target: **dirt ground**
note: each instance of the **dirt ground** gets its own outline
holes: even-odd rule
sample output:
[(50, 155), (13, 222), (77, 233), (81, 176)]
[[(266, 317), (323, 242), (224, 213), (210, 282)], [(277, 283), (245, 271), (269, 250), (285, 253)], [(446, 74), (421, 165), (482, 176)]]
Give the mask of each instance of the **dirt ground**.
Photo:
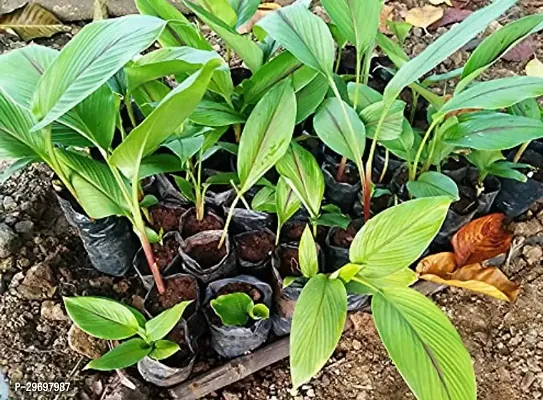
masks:
[[(7, 226), (19, 236), (19, 241), (8, 257), (0, 258), (0, 370), (14, 383), (65, 381), (71, 383), (71, 389), (64, 393), (33, 393), (20, 390), (11, 392), (12, 399), (66, 399), (119, 400), (158, 399), (166, 396), (142, 387), (139, 394), (124, 390), (118, 375), (80, 371), (88, 359), (71, 350), (68, 344), (68, 334), (71, 325), (61, 305), (61, 295), (106, 295), (137, 305), (141, 304), (143, 294), (136, 279), (109, 278), (99, 274), (90, 266), (76, 232), (69, 227), (57, 204), (50, 185), (51, 173), (46, 167), (32, 167), (0, 186), (0, 232)], [(450, 289), (434, 297), (438, 304), (450, 317), (460, 333), (474, 361), (481, 400), (503, 400), (538, 399), (543, 396), (543, 270), (541, 263), (543, 252), (543, 207), (537, 206), (511, 226), (515, 233), (515, 254), (503, 269), (507, 275), (522, 284), (522, 291), (516, 303), (508, 304), (459, 290)], [(414, 398), (389, 360), (368, 315), (356, 314), (351, 317), (355, 329), (344, 336), (335, 354), (320, 374), (296, 393), (289, 390), (288, 362), (283, 361), (208, 397), (208, 399), (242, 400), (316, 399), (397, 400)], [(446, 29), (425, 31), (415, 27), (406, 45), (409, 54), (417, 54)], [(543, 2), (539, 0), (520, 1), (500, 22), (543, 11)], [(523, 74), (525, 61), (498, 61), (486, 77)], [(408, 9), (426, 4), (423, 0), (406, 0), (386, 3), (393, 6), (396, 16), (403, 16)], [(470, 53), (463, 50), (439, 67), (438, 73), (457, 68)], [(11, 36), (0, 32), (0, 53), (25, 45)], [(59, 49), (80, 27), (74, 26), (72, 33), (58, 36), (44, 43)], [(543, 42), (541, 34), (531, 40), (539, 58), (543, 60)], [(84, 343), (86, 352), (100, 351), (99, 343)], [(466, 8), (477, 9), (483, 3), (473, 0)], [(72, 332), (70, 338), (77, 339), (77, 332)], [(0, 162), (0, 172), (7, 165)]]

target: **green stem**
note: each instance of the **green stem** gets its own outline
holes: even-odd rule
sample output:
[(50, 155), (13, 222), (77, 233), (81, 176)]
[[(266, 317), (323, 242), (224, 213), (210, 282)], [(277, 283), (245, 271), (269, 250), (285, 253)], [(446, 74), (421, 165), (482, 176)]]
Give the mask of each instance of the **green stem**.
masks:
[(276, 237), (275, 246), (277, 246), (279, 245), (280, 237), (282, 226), (282, 224), (278, 223), (277, 226)]
[(358, 51), (357, 50), (356, 69), (356, 75), (355, 79), (356, 83), (356, 89), (354, 94), (353, 107), (356, 112), (358, 104), (359, 98), (359, 92), (358, 87), (360, 83), (361, 76), (362, 60), (362, 54)]
[(334, 71), (336, 74), (338, 73), (341, 62), (342, 55), (343, 49), (344, 48), (339, 48), (335, 66)]
[(134, 113), (132, 107), (131, 101), (131, 97), (128, 93), (127, 95), (124, 99), (125, 106), (130, 120), (133, 127), (134, 129), (137, 125), (137, 124)]
[(382, 183), (386, 174), (387, 168), (388, 170), (389, 158), (389, 150), (387, 149), (385, 149), (385, 160), (383, 168), (381, 173), (379, 177), (378, 183)]
[(240, 199), (239, 193), (238, 193), (230, 207), (230, 209), (227, 218), (220, 241), (218, 246), (219, 250), (223, 245), (227, 237), (228, 233), (228, 229), (232, 219), (235, 208)]
[(312, 226), (313, 236), (316, 240), (318, 232), (317, 228), (318, 228), (317, 224), (313, 223)]
[(410, 120), (409, 118), (410, 124), (413, 124), (415, 119), (419, 96), (420, 96), (415, 90), (411, 89), (412, 91), (413, 102), (412, 103), (412, 108), (410, 114)]
[[(409, 178), (410, 181), (414, 181), (416, 178), (418, 163), (425, 145), (429, 138), (431, 132), (440, 121), (440, 119), (436, 119), (434, 120), (433, 120), (426, 132), (422, 140), (417, 152), (413, 163), (413, 167), (411, 171), (411, 174)], [(429, 160), (431, 159), (432, 155), (433, 154), (429, 154)]]
[(373, 42), (366, 50), (364, 57), (363, 79), (363, 83), (367, 85), (369, 81), (369, 78), (371, 66), (371, 62), (374, 46)]
[(236, 186), (233, 180), (230, 180), (230, 183), (236, 193), (240, 198), (247, 210), (251, 210), (251, 208), (244, 197), (240, 192)]
[(517, 151), (514, 157), (513, 162), (518, 163), (525, 151), (528, 147), (531, 142), (529, 141), (524, 143), (523, 143), (519, 149)]

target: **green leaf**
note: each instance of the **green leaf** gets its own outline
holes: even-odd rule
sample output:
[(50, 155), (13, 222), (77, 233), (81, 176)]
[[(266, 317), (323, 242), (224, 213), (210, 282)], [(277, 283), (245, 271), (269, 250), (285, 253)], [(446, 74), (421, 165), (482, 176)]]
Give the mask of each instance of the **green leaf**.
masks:
[(387, 141), (381, 141), (380, 143), (393, 154), (403, 160), (413, 160), (416, 154), (416, 152), (421, 143), (422, 139), (419, 135), (414, 133), (413, 129), (407, 120), (404, 117), (402, 132), (398, 138), (393, 140)]
[(488, 24), (497, 18), (508, 9), (515, 4), (516, 0), (496, 0), (488, 6), (470, 15), (462, 22), (454, 26), (447, 32), (441, 36), (416, 57), (403, 65), (388, 84), (384, 93), (384, 100), (386, 104), (391, 104), (399, 95), (403, 88), (414, 82), (422, 76), (433, 69), (439, 64), (467, 43), (486, 28)]
[(109, 299), (97, 297), (65, 297), (64, 302), (68, 315), (77, 326), (85, 332), (97, 338), (109, 340), (122, 340), (130, 337), (134, 335), (138, 332), (139, 326), (138, 321), (132, 312), (124, 305)]
[(155, 110), (139, 125), (129, 135), (115, 150), (110, 158), (110, 162), (122, 171), (125, 176), (132, 178), (138, 175), (141, 159), (155, 151), (169, 136), (173, 134), (198, 105), (205, 92), (213, 71), (217, 66), (216, 60), (212, 60), (198, 72), (192, 75), (180, 84), (164, 98)]
[(356, 111), (359, 112), (365, 108), (371, 105), (382, 101), (383, 96), (378, 92), (367, 85), (361, 83), (357, 84), (353, 82), (349, 82), (347, 85), (348, 93), (351, 104), (354, 104), (354, 99), (357, 95), (356, 92), (358, 92), (358, 102)]
[(281, 228), (284, 223), (290, 219), (299, 209), (301, 205), (300, 201), (298, 197), (283, 177), (280, 177), (277, 184), (275, 197), (276, 201), (276, 211), (278, 219), (278, 224)]
[(250, 296), (242, 292), (238, 292), (219, 296), (209, 302), (214, 311), (220, 318), (224, 326), (245, 326), (249, 320), (249, 310), (253, 310), (254, 304)]
[(228, 25), (232, 27), (236, 25), (237, 20), (237, 16), (235, 11), (230, 4), (228, 0), (198, 0), (199, 4), (207, 10), (211, 14), (217, 17)]
[(176, 155), (166, 154), (156, 154), (156, 153), (147, 157), (142, 160), (138, 176), (140, 181), (141, 180), (154, 175), (177, 172), (183, 169), (180, 159)]
[(318, 257), (317, 253), (317, 249), (311, 230), (307, 224), (301, 236), (301, 239), (299, 245), (299, 259), (301, 271), (306, 278), (311, 278), (317, 274), (319, 269)]
[(382, 4), (380, 0), (353, 1), (347, 0), (321, 0), (322, 5), (343, 36), (356, 47), (358, 53), (362, 54), (367, 48), (373, 44), (379, 26)]
[(98, 219), (113, 215), (125, 215), (129, 213), (128, 205), (122, 191), (109, 167), (102, 163), (91, 158), (72, 151), (57, 149), (56, 151), (58, 159), (61, 160), (63, 168), (67, 178), (70, 181), (78, 195), (78, 199), (82, 207), (90, 217)]
[(487, 171), (491, 165), (501, 160), (506, 160), (501, 151), (497, 150), (493, 151), (488, 151), (476, 150), (471, 152), (465, 156), (468, 161), (477, 167), (481, 171)]
[(253, 72), (257, 70), (262, 66), (263, 60), (263, 53), (256, 43), (249, 38), (241, 35), (235, 31), (232, 27), (225, 23), (216, 16), (191, 1), (183, 0), (183, 3), (203, 21), (207, 25), (214, 31), (233, 49)]
[(298, 144), (293, 142), (290, 146), (286, 154), (276, 163), (276, 169), (298, 197), (313, 218), (319, 216), (321, 203), (324, 195), (325, 185), (323, 174), (317, 162), (311, 153)]
[(290, 364), (293, 386), (296, 388), (310, 380), (325, 364), (335, 349), (343, 331), (347, 313), (347, 296), (345, 288), (342, 282), (336, 279), (330, 280), (325, 275), (319, 274), (310, 279), (304, 287), (295, 307), (290, 338)]
[(304, 86), (295, 92), (296, 96), (297, 106), (296, 124), (299, 124), (306, 120), (310, 115), (314, 113), (323, 101), (329, 88), (329, 85), (325, 77), (321, 74), (315, 73), (315, 74), (308, 84)]
[(369, 220), (357, 234), (350, 248), (350, 262), (364, 266), (362, 273), (368, 277), (378, 278), (390, 275), (408, 266), (421, 256), (424, 251), (438, 233), (446, 216), (451, 199), (447, 197), (428, 197), (409, 201), (388, 209)]
[(187, 307), (192, 301), (184, 301), (177, 304), (171, 308), (164, 311), (157, 316), (147, 322), (145, 326), (145, 331), (148, 341), (153, 342), (164, 338), (178, 323)]
[(204, 135), (198, 135), (200, 136), (188, 137), (176, 137), (163, 144), (163, 146), (169, 149), (178, 157), (182, 164), (184, 164), (201, 150), (203, 146), (205, 139)]
[(448, 196), (454, 201), (458, 200), (459, 198), (458, 188), (455, 182), (448, 176), (438, 172), (432, 171), (428, 171), (421, 174), (416, 181), (408, 181), (407, 186), (408, 190), (411, 195), (416, 198), (442, 196)]
[(339, 227), (343, 229), (347, 229), (352, 219), (341, 213), (326, 213), (321, 215), (315, 220), (315, 224), (320, 226), (333, 227)]
[(243, 123), (247, 120), (228, 105), (224, 103), (220, 103), (212, 100), (202, 100), (196, 108), (189, 118), (193, 122), (201, 125), (213, 127), (227, 126), (235, 124)]
[(509, 113), (513, 115), (522, 116), (539, 120), (541, 119), (541, 111), (537, 100), (533, 98), (529, 98), (517, 103), (513, 105), (508, 109)]
[(176, 184), (183, 195), (188, 199), (194, 203), (196, 202), (196, 198), (194, 189), (192, 185), (184, 178), (174, 175), (173, 177), (176, 183)]
[(157, 196), (147, 194), (144, 197), (140, 202), (140, 207), (143, 208), (148, 208), (158, 204), (159, 202), (159, 200), (155, 197)]
[(526, 182), (528, 177), (514, 168), (526, 168), (525, 164), (512, 163), (503, 161), (504, 162), (497, 162), (491, 165), (488, 169), (489, 174), (508, 179), (516, 180), (522, 182)]
[(166, 340), (159, 340), (154, 343), (153, 348), (149, 355), (153, 359), (158, 361), (166, 359), (170, 357), (176, 353), (180, 350), (179, 344)]
[(317, 70), (327, 77), (328, 80), (332, 79), (334, 58), (334, 42), (331, 34), (325, 22), (320, 18), (313, 14), (303, 4), (295, 4), (280, 9), (270, 14), (256, 24), (264, 29), (267, 33), (303, 63)]
[(199, 49), (208, 50), (212, 50), (212, 46), (207, 41), (199, 29), (195, 26), (176, 8), (165, 0), (135, 0), (136, 6), (141, 14), (157, 17), (169, 22), (164, 30), (158, 39), (159, 43), (164, 47), (190, 46)]
[(145, 317), (140, 311), (133, 307), (128, 305), (125, 305), (132, 313), (135, 317), (138, 322), (139, 326), (139, 327), (144, 328), (146, 322), (146, 318)]
[(32, 110), (42, 121), (32, 129), (38, 130), (48, 125), (63, 115), (99, 88), (134, 56), (150, 46), (162, 32), (166, 22), (154, 17), (133, 15), (115, 19), (99, 21), (85, 26), (64, 48), (58, 56), (45, 72), (37, 86), (32, 105)]
[(543, 29), (543, 15), (537, 14), (535, 15), (530, 15), (512, 22), (494, 32), (479, 44), (467, 61), (462, 71), (461, 80), (456, 89), (456, 94), (462, 90), (472, 81), (487, 69), (517, 44), (529, 35)]
[(462, 119), (455, 129), (447, 132), (446, 143), (461, 147), (466, 147), (481, 150), (500, 150), (509, 149), (528, 141), (543, 137), (543, 122), (535, 119), (499, 113), (475, 113)]
[(410, 31), (413, 26), (407, 22), (387, 20), (387, 25), (394, 35), (398, 40), (400, 45), (403, 46), (406, 39)]
[(151, 244), (159, 243), (163, 240), (162, 239), (161, 235), (151, 228), (147, 226), (145, 228), (145, 233), (148, 240)]
[(475, 84), (461, 93), (454, 95), (439, 111), (439, 115), (444, 115), (450, 112), (462, 109), (477, 108), (492, 110), (508, 107), (528, 98), (536, 98), (543, 95), (543, 79), (538, 77), (518, 76), (514, 76)]
[(416, 397), (421, 400), (473, 400), (477, 399), (475, 377), (470, 357), (453, 325), (435, 304), (420, 293), (408, 288), (396, 287), (385, 289), (373, 296), (372, 309), (377, 330), (394, 363)]
[(262, 98), (251, 113), (243, 130), (239, 146), (237, 165), (238, 172), (241, 184), (241, 193), (244, 193), (252, 187), (286, 152), (294, 130), (296, 111), (296, 99), (290, 83), (287, 79), (276, 86)]
[[(388, 110), (381, 127), (378, 140), (393, 140), (398, 138), (402, 134), (403, 130), (404, 113), (405, 103), (402, 101), (394, 101)], [(376, 132), (379, 121), (385, 109), (385, 105), (383, 101), (369, 105), (360, 112), (360, 117), (364, 124), (365, 124), (367, 137), (374, 139), (373, 138)]]
[(237, 16), (235, 27), (236, 29), (242, 26), (252, 18), (257, 11), (260, 4), (260, 0), (228, 0), (231, 6), (234, 10)]
[(366, 134), (365, 126), (353, 108), (346, 103), (341, 104), (339, 99), (335, 98), (330, 98), (325, 100), (317, 112), (313, 120), (314, 128), (317, 134), (324, 144), (335, 152), (355, 162), (357, 166), (361, 166), (363, 153), (365, 148)]
[(135, 364), (146, 356), (150, 354), (152, 347), (140, 338), (135, 338), (121, 344), (98, 359), (92, 361), (86, 365), (84, 369), (92, 369), (102, 371), (108, 371), (130, 367)]
[(156, 81), (150, 81), (139, 86), (132, 91), (132, 96), (136, 104), (145, 117), (147, 117), (155, 110), (155, 105), (160, 103), (172, 90), (162, 82)]
[(249, 314), (253, 320), (264, 320), (269, 318), (270, 314), (269, 308), (264, 304), (260, 303), (262, 304), (256, 304), (253, 308), (249, 310)]
[(345, 38), (338, 28), (336, 24), (331, 23), (327, 23), (328, 27), (331, 33), (333, 38), (337, 45), (338, 49), (343, 49), (347, 43), (348, 42), (347, 38)]
[[(374, 295), (377, 289), (401, 287), (407, 287), (417, 282), (418, 278), (417, 274), (408, 267), (403, 269), (402, 269), (391, 275), (380, 278), (360, 278), (357, 276), (353, 276), (351, 281), (346, 284), (347, 292), (365, 295)], [(351, 266), (356, 264), (347, 264)]]
[(377, 43), (381, 49), (394, 64), (398, 68), (400, 68), (410, 60), (409, 56), (405, 52), (402, 47), (382, 33), (378, 31), (376, 38)]
[(257, 192), (257, 193), (254, 197), (251, 203), (251, 208), (255, 211), (261, 211), (263, 212), (276, 213), (275, 188), (266, 186)]

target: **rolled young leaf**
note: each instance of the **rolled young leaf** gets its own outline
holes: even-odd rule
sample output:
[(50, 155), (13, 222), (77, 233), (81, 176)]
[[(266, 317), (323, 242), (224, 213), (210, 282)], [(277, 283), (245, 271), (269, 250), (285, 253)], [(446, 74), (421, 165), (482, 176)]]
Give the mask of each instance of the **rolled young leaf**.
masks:
[(378, 333), (395, 365), (415, 396), (420, 400), (473, 400), (477, 399), (475, 376), (470, 357), (453, 325), (435, 304), (423, 295), (410, 288), (395, 287), (382, 289), (373, 296), (372, 310)]
[(86, 26), (64, 48), (59, 55), (46, 71), (37, 86), (32, 105), (32, 110), (41, 121), (33, 129), (38, 130), (53, 122), (91, 94), (106, 82), (134, 56), (150, 46), (160, 34), (167, 23), (155, 17), (132, 15), (116, 19), (99, 21)]
[(304, 277), (311, 278), (317, 274), (319, 269), (317, 249), (313, 236), (310, 229), (308, 225), (306, 225), (301, 238), (299, 245), (299, 256), (300, 268)]
[(230, 4), (234, 10), (237, 16), (235, 27), (237, 29), (244, 25), (247, 22), (254, 16), (258, 9), (260, 4), (260, 0), (228, 0)]
[(160, 340), (154, 343), (153, 350), (149, 353), (149, 357), (153, 358), (155, 360), (159, 361), (170, 357), (176, 353), (180, 350), (179, 344), (166, 340)]
[(92, 369), (102, 371), (108, 371), (130, 367), (151, 353), (152, 347), (141, 338), (135, 338), (121, 344), (101, 357), (87, 364), (84, 369)]
[(237, 167), (241, 185), (242, 194), (251, 188), (259, 179), (281, 159), (287, 150), (294, 130), (296, 113), (296, 101), (293, 89), (289, 80), (285, 80), (276, 86), (263, 97), (256, 106), (249, 117), (242, 133), (238, 152)]
[(177, 304), (171, 308), (164, 311), (160, 314), (152, 319), (146, 322), (145, 327), (145, 333), (147, 337), (147, 340), (151, 342), (163, 339), (178, 323), (187, 307), (192, 301), (184, 301)]
[(458, 188), (455, 182), (448, 176), (438, 172), (433, 171), (429, 171), (421, 174), (416, 181), (408, 181), (407, 186), (408, 190), (411, 195), (416, 198), (439, 196), (448, 196), (454, 201), (458, 200), (459, 198)]
[(278, 219), (278, 233), (284, 224), (288, 220), (297, 212), (301, 205), (301, 203), (298, 197), (283, 177), (280, 177), (277, 184), (275, 197), (276, 201), (276, 211)]
[(429, 197), (409, 201), (388, 209), (369, 220), (356, 235), (351, 245), (349, 254), (351, 263), (359, 264), (365, 267), (359, 273), (365, 277), (380, 278), (392, 274), (410, 265), (423, 253), (439, 231), (445, 219), (451, 199), (447, 197)]
[(122, 304), (106, 298), (94, 297), (65, 297), (64, 302), (67, 313), (74, 323), (83, 331), (97, 338), (109, 340), (122, 340), (130, 337), (136, 334), (139, 329), (139, 324), (137, 319), (128, 307)]
[(343, 331), (347, 314), (347, 294), (343, 283), (338, 279), (330, 279), (321, 273), (308, 280), (295, 306), (290, 337), (290, 367), (293, 386), (296, 388), (310, 380), (325, 364), (335, 349)]

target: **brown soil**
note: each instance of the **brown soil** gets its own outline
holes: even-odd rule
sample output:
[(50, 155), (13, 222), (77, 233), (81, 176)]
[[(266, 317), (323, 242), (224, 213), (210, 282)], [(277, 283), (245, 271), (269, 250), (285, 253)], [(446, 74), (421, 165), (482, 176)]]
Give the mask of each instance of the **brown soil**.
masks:
[(218, 246), (220, 238), (206, 243), (196, 244), (192, 245), (190, 249), (186, 252), (191, 258), (198, 262), (198, 263), (203, 270), (210, 268), (216, 265), (221, 262), (223, 258), (227, 255), (227, 248), (223, 245), (219, 250)]
[[(339, 181), (342, 183), (346, 183), (352, 185), (356, 185), (359, 181), (359, 177), (356, 168), (352, 167), (351, 165), (347, 164), (343, 175), (343, 179)], [(330, 165), (325, 166), (326, 170), (336, 179), (338, 169), (340, 164), (335, 164), (334, 166)]]
[(163, 240), (163, 244), (157, 243), (152, 244), (153, 252), (155, 256), (155, 260), (158, 266), (161, 270), (165, 268), (170, 265), (170, 264), (179, 253), (178, 252), (179, 245), (177, 241), (174, 236), (169, 236)]
[(361, 226), (361, 222), (357, 220), (358, 221), (352, 221), (348, 228), (346, 229), (337, 228), (331, 236), (331, 240), (330, 243), (334, 246), (345, 248), (349, 248)]
[(216, 297), (223, 295), (235, 293), (244, 293), (250, 296), (255, 303), (260, 302), (263, 298), (262, 294), (258, 289), (251, 285), (247, 283), (241, 282), (234, 282), (226, 285), (219, 290)]
[(242, 260), (254, 263), (257, 263), (262, 261), (271, 255), (274, 247), (274, 238), (270, 231), (262, 230), (261, 231), (251, 232), (236, 236), (235, 239), (236, 247), (238, 255)]
[(186, 210), (177, 206), (172, 206), (158, 205), (150, 208), (150, 214), (153, 222), (152, 227), (158, 232), (162, 228), (164, 233), (175, 231), (179, 230), (179, 221), (181, 216)]
[[(284, 223), (281, 233), (280, 242), (284, 243), (291, 242), (299, 242), (302, 236), (304, 230), (307, 224), (309, 223), (308, 220), (292, 219)], [(319, 242), (327, 232), (326, 227), (318, 226), (317, 229), (317, 236)]]
[(299, 265), (298, 254), (298, 248), (296, 247), (283, 245), (276, 250), (276, 254), (279, 259), (279, 263), (278, 270), (282, 278), (289, 276), (301, 277), (302, 275)]
[(203, 219), (199, 222), (196, 217), (196, 213), (194, 207), (184, 216), (183, 226), (181, 232), (182, 237), (185, 239), (196, 234), (204, 231), (213, 230), (218, 230), (223, 229), (224, 223), (219, 217), (211, 213), (206, 212)]
[(188, 277), (181, 276), (170, 279), (166, 279), (165, 282), (166, 290), (164, 294), (158, 296), (158, 301), (160, 308), (164, 310), (170, 308), (183, 301), (192, 300), (196, 300), (198, 293), (198, 289), (194, 281)]

